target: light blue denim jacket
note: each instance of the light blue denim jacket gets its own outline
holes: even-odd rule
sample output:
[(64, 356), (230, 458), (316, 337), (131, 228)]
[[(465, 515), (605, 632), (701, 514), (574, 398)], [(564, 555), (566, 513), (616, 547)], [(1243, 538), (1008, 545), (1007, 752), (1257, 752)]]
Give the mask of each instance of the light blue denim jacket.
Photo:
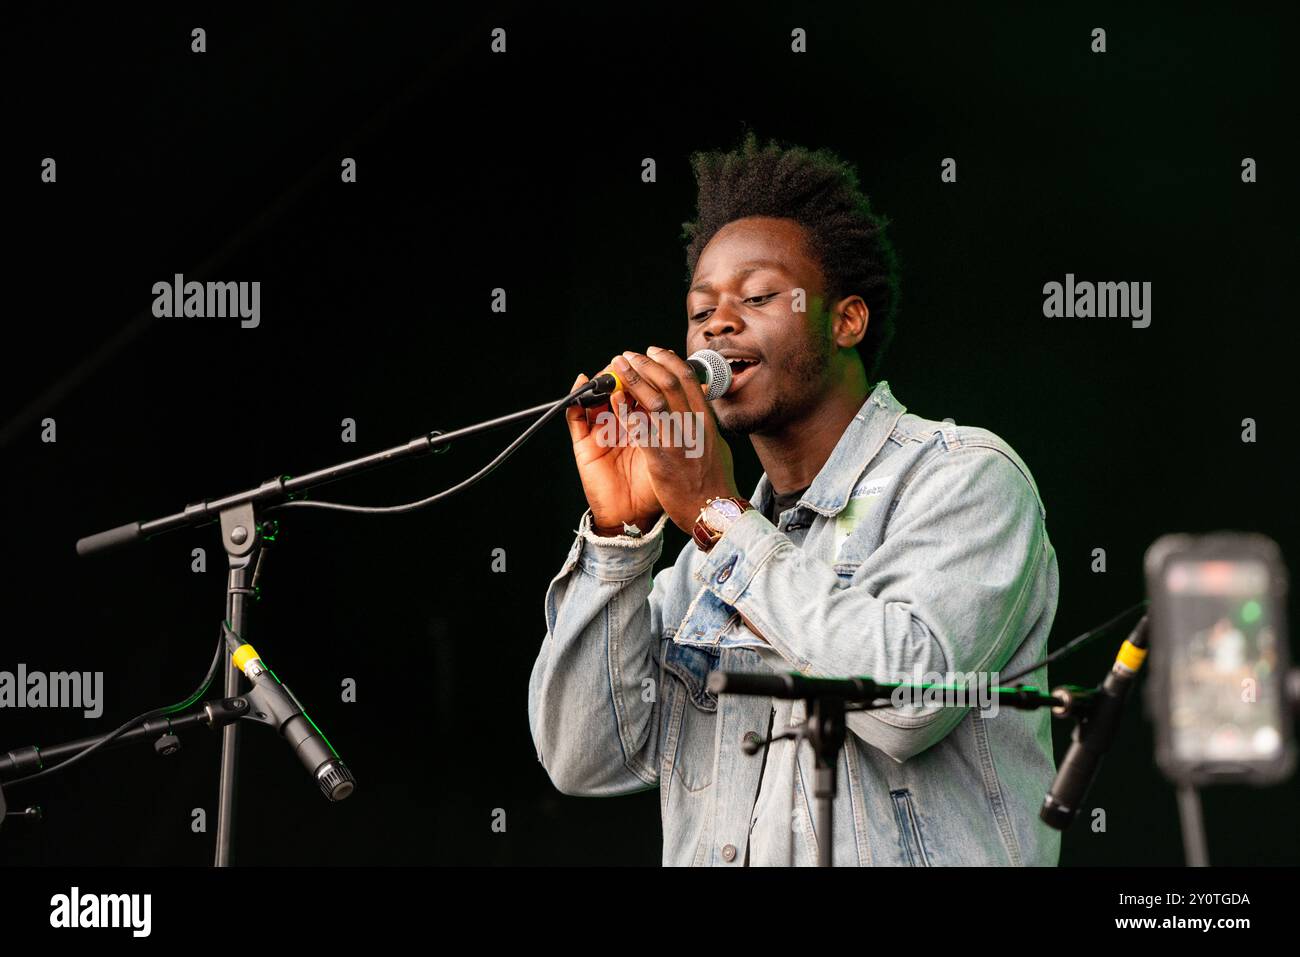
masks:
[[(795, 671), (814, 676), (868, 676), (883, 681), (914, 681), (917, 673), (1005, 672), (1042, 660), (1058, 599), (1057, 561), (1046, 532), (1044, 507), (1028, 468), (1005, 442), (988, 431), (908, 415), (883, 381), (876, 386), (801, 500), (772, 523), (762, 514), (773, 493), (764, 474), (751, 498), (757, 510), (744, 512), (708, 554), (688, 542), (673, 566), (652, 577), (666, 516), (642, 537), (596, 537), (585, 513), (574, 543), (545, 597), (547, 631), (531, 674), (528, 699), (530, 728), (539, 759), (558, 790), (569, 795), (610, 796), (659, 787), (665, 865), (810, 865), (816, 862), (812, 752), (807, 742), (779, 741), (751, 756), (741, 749), (747, 735), (777, 733), (804, 720), (805, 703), (709, 693), (709, 671)], [(1048, 712), (913, 705), (849, 714), (847, 743), (840, 756), (833, 826), (834, 865), (1057, 865), (1060, 837), (1036, 816), (1055, 771)], [(1045, 667), (1023, 678), (1045, 688)]]

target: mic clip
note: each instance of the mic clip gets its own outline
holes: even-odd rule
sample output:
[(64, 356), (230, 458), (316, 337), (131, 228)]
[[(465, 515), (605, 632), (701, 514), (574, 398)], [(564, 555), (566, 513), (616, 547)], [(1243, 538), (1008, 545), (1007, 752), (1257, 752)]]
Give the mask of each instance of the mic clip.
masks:
[(602, 373), (592, 379), (582, 387), (582, 392), (576, 401), (584, 408), (591, 408), (606, 404), (609, 400), (609, 396), (619, 388), (619, 380), (612, 373)]
[(265, 724), (279, 731), (290, 719), (299, 714), (303, 714), (304, 710), (287, 686), (272, 679), (256, 683), (252, 689), (243, 696), (249, 701), (248, 713), (243, 716), (245, 720), (250, 720)]
[(1060, 718), (1082, 718), (1088, 716), (1094, 709), (1099, 689), (1072, 685), (1062, 685), (1052, 690), (1051, 697), (1060, 702), (1050, 708), (1052, 716)]

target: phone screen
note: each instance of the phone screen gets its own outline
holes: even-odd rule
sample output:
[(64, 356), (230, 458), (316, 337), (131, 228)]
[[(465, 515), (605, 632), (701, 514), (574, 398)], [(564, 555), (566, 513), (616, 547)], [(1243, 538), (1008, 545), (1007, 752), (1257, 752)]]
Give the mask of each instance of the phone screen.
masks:
[(1193, 763), (1277, 761), (1286, 745), (1279, 730), (1284, 717), (1280, 668), (1278, 622), (1274, 621), (1268, 564), (1255, 560), (1208, 560), (1174, 557), (1164, 568), (1171, 642), (1168, 649), (1170, 746), (1176, 759)]

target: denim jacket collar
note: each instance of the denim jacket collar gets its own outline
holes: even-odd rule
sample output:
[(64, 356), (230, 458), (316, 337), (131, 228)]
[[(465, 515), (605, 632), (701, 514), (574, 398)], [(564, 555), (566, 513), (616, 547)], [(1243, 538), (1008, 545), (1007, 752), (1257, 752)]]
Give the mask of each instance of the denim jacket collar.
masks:
[[(825, 516), (834, 516), (843, 510), (859, 478), (886, 441), (906, 409), (893, 395), (886, 380), (881, 380), (866, 399), (859, 411), (849, 423), (826, 463), (800, 499), (799, 504)], [(760, 478), (750, 500), (760, 512), (765, 513), (772, 493), (768, 477), (765, 472)]]

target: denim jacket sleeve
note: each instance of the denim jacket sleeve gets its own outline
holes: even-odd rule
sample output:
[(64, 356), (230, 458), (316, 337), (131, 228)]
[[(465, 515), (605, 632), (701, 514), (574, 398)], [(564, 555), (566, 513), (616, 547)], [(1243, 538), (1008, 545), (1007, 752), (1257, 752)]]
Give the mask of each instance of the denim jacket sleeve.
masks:
[(651, 789), (659, 784), (659, 731), (662, 587), (654, 588), (651, 569), (662, 552), (665, 515), (643, 537), (599, 537), (590, 530), (591, 511), (585, 513), (565, 566), (549, 585), (545, 599), (547, 631), (530, 677), (528, 701), (530, 728), (539, 759), (558, 790), (569, 795), (609, 796)]
[[(758, 511), (747, 511), (727, 531), (696, 571), (696, 578), (737, 611), (790, 668), (815, 676), (865, 676), (884, 681), (917, 681), (918, 672), (961, 673), (997, 670), (1006, 664), (1040, 609), (1033, 608), (1033, 583), (1048, 546), (1038, 493), (1013, 460), (988, 445), (945, 450), (919, 464), (896, 498), (880, 543), (860, 544), (864, 559), (846, 582), (833, 566), (798, 547)], [(934, 745), (958, 724), (968, 709), (915, 705), (850, 714), (847, 727), (900, 763)]]

